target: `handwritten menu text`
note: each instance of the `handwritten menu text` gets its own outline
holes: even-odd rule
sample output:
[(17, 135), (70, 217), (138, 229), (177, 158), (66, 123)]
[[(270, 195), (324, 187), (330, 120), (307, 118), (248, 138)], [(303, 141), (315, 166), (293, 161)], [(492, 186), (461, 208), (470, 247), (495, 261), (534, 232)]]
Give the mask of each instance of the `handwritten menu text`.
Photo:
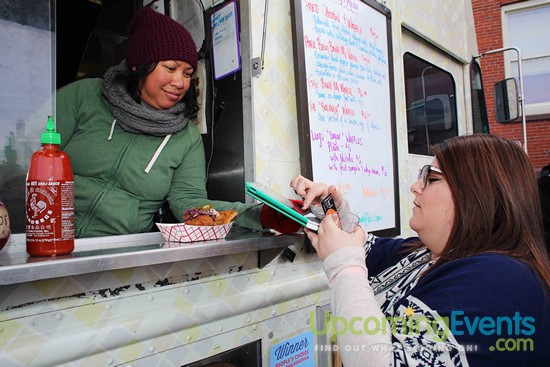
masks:
[(359, 0), (302, 0), (303, 36), (308, 101), (307, 105), (309, 118), (314, 180), (339, 185), (346, 193), (347, 199), (362, 219), (363, 228), (371, 230), (394, 227), (394, 191), (390, 88), (386, 16)]

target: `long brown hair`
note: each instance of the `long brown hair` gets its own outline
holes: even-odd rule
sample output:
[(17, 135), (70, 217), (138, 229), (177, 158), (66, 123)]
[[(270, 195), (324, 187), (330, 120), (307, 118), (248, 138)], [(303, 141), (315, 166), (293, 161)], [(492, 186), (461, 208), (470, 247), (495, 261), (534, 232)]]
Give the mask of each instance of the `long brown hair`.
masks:
[(451, 191), (454, 203), (454, 218), (449, 239), (435, 266), (457, 259), (483, 253), (500, 253), (523, 261), (534, 269), (546, 286), (550, 288), (550, 260), (544, 244), (542, 217), (535, 172), (527, 156), (517, 143), (492, 135), (476, 134), (448, 139), (432, 148)]

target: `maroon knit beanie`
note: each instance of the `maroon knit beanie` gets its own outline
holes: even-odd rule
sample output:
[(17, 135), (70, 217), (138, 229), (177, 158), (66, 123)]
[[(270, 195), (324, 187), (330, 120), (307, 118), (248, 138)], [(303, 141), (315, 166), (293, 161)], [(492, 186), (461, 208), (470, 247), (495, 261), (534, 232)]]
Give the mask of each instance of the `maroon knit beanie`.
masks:
[(171, 60), (180, 60), (189, 63), (196, 71), (197, 63), (197, 49), (190, 33), (180, 24), (168, 16), (159, 13), (149, 8), (141, 8), (134, 16), (130, 23), (129, 30), (130, 36), (126, 54), (126, 64), (131, 67), (162, 61)]

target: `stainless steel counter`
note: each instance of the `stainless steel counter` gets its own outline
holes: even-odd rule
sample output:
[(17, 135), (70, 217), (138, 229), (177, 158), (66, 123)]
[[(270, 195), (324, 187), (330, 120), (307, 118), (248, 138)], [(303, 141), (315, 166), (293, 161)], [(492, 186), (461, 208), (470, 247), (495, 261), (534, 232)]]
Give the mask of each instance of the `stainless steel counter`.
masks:
[(23, 235), (15, 235), (0, 253), (0, 285), (7, 285), (52, 278), (104, 271), (188, 260), (262, 250), (281, 248), (303, 243), (304, 235), (278, 235), (257, 233), (234, 227), (224, 240), (189, 243), (178, 243), (166, 242), (160, 233), (152, 233), (79, 239), (75, 240), (75, 249), (72, 254), (52, 257), (32, 257), (27, 254)]

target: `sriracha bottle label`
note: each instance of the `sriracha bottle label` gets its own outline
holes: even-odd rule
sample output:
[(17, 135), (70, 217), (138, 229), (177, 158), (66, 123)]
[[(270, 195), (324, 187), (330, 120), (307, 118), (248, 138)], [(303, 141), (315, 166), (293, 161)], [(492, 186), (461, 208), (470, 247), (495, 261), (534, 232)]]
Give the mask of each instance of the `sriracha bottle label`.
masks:
[(27, 188), (27, 196), (26, 200), (27, 220), (26, 226), (27, 240), (37, 243), (48, 243), (65, 240), (72, 240), (74, 235), (74, 181), (40, 181), (30, 180), (26, 182)]
[(53, 118), (49, 116), (45, 131), (40, 136), (41, 149), (33, 153), (27, 174), (26, 185), (26, 242), (27, 252), (32, 256), (51, 256), (68, 254), (74, 250), (74, 178), (68, 155), (59, 149), (61, 141), (60, 134), (56, 132)]

